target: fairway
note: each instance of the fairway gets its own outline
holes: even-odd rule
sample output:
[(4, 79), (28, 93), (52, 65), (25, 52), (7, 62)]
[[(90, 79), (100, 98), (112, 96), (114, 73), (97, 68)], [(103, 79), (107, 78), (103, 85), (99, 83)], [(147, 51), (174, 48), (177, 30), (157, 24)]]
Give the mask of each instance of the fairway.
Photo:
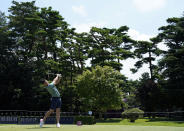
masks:
[(85, 125), (81, 126), (71, 125), (62, 125), (62, 127), (57, 129), (55, 125), (44, 125), (44, 127), (42, 128), (39, 127), (39, 125), (0, 125), (0, 131), (184, 131), (184, 127), (180, 127), (162, 126), (138, 126), (114, 125)]

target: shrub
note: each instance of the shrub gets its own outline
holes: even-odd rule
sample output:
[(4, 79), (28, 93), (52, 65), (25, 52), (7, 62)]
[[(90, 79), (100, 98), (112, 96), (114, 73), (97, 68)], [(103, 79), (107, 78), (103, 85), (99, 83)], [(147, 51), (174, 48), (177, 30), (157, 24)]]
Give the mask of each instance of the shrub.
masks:
[(83, 123), (81, 124), (88, 125), (95, 124), (96, 122), (94, 116), (75, 116), (74, 120), (74, 124), (78, 123), (77, 122), (77, 121), (81, 121)]
[(145, 112), (137, 108), (133, 108), (131, 109), (126, 110), (122, 113), (122, 117), (124, 117), (130, 120), (130, 122), (136, 122), (134, 121), (141, 117), (144, 113)]

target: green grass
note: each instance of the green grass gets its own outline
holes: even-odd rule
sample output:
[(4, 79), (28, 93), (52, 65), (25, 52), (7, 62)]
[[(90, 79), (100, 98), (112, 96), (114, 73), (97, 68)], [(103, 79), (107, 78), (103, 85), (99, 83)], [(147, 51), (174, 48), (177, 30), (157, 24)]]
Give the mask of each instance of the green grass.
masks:
[(184, 131), (184, 127), (160, 126), (139, 126), (121, 125), (85, 125), (81, 126), (71, 125), (64, 125), (60, 128), (56, 128), (56, 126), (54, 125), (44, 125), (44, 127), (42, 128), (39, 127), (39, 125), (2, 125), (4, 126), (0, 126), (0, 131)]
[(104, 121), (105, 120), (99, 121), (97, 123), (97, 125), (126, 125), (141, 126), (171, 126), (180, 127), (184, 127), (184, 121), (170, 121), (166, 119), (156, 118), (154, 119), (139, 119), (134, 122), (136, 123), (132, 123), (130, 122), (126, 119), (122, 120), (123, 119), (108, 119)]
[(46, 125), (42, 128), (39, 127), (39, 125), (24, 125), (6, 124), (0, 124), (0, 131), (184, 131), (184, 121), (169, 121), (165, 119), (157, 118), (155, 119), (142, 119), (136, 120), (136, 122), (135, 123), (131, 123), (127, 120), (117, 119), (110, 119), (98, 121), (96, 125), (84, 125), (80, 126), (74, 125), (62, 125), (61, 128), (56, 128), (56, 125), (49, 125), (51, 124)]

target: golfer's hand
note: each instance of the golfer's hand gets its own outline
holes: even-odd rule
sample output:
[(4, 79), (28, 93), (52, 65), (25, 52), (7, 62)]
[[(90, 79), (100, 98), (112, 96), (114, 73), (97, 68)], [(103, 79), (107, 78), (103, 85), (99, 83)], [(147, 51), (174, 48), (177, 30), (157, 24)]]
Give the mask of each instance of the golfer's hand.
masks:
[(58, 77), (61, 77), (61, 74), (57, 74)]

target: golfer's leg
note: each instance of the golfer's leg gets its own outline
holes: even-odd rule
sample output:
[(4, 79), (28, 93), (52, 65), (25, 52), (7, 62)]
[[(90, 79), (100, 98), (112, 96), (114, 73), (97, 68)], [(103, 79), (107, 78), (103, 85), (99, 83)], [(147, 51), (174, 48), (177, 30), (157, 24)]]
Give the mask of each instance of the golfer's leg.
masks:
[(50, 114), (54, 112), (53, 108), (52, 110), (51, 108), (45, 115), (43, 119), (44, 123), (46, 120), (46, 118), (50, 116)]
[(56, 108), (56, 120), (58, 124), (60, 120), (60, 108)]

